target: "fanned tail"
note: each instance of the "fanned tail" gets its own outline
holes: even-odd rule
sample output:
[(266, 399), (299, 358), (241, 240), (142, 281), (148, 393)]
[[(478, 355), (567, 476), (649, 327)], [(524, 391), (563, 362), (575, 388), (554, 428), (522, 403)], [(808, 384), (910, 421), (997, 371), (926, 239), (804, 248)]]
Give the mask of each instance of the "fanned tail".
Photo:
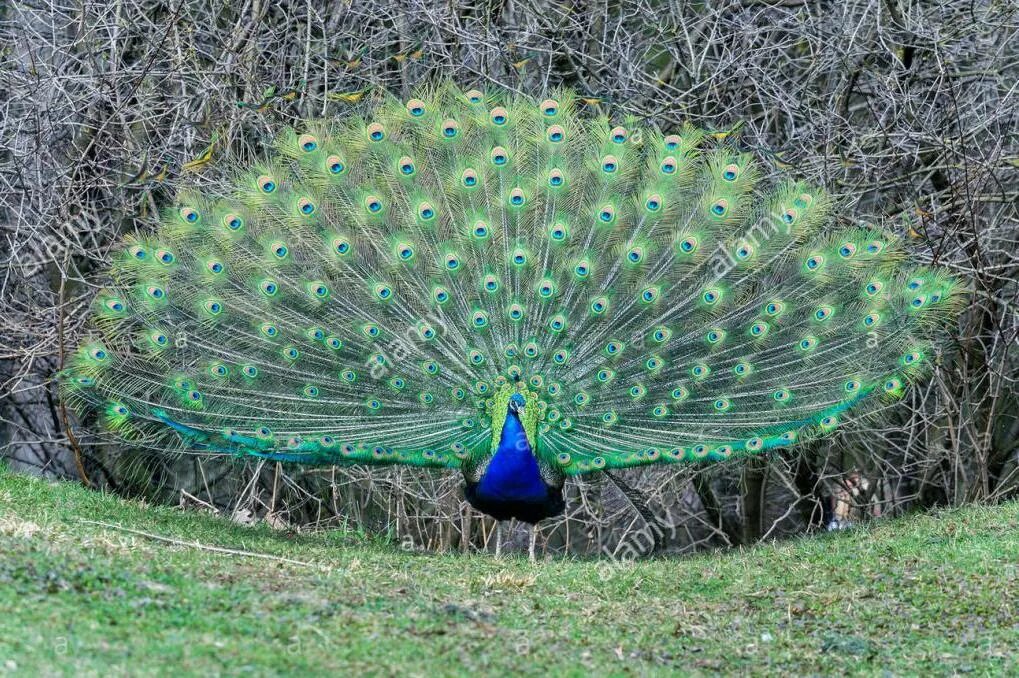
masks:
[(668, 135), (630, 121), (578, 116), (570, 90), (539, 100), (498, 91), (462, 90), (443, 84), (425, 87), (406, 103), (380, 93), (362, 118), (317, 123), (280, 135), (275, 156), (233, 170), (234, 190), (218, 197), (183, 191), (152, 237), (128, 238), (111, 271), (111, 284), (95, 298), (95, 335), (82, 344), (62, 377), (63, 393), (75, 409), (97, 411), (104, 429), (134, 444), (172, 452), (236, 454), (303, 463), (395, 463), (455, 468), (474, 474), (497, 449), (511, 396), (522, 396), (521, 423), (544, 472), (551, 477), (658, 462), (703, 462), (765, 452), (832, 431), (844, 417), (899, 397), (908, 385), (926, 376), (962, 300), (957, 281), (940, 269), (913, 264), (899, 240), (872, 224), (834, 228), (834, 203), (823, 192), (792, 180), (764, 189), (750, 157), (690, 126)]

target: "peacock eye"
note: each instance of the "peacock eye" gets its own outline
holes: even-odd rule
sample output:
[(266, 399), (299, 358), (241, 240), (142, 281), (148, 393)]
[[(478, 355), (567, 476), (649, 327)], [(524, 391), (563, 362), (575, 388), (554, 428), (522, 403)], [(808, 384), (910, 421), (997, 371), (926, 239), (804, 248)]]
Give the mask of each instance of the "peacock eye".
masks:
[(331, 155), (326, 160), (325, 166), (331, 174), (338, 175), (344, 172), (345, 166), (340, 158), (335, 155)]
[(302, 134), (298, 140), (298, 144), (302, 151), (306, 153), (310, 153), (314, 151), (318, 148), (318, 141), (313, 135), (307, 134)]
[(490, 115), (492, 123), (498, 126), (502, 126), (506, 124), (508, 120), (508, 111), (503, 107), (497, 107), (492, 110)]
[(263, 193), (270, 194), (274, 192), (277, 188), (277, 184), (274, 178), (269, 175), (260, 175), (257, 180), (257, 185)]
[(808, 269), (813, 270), (819, 268), (823, 259), (818, 256), (808, 258), (806, 265)]
[(459, 133), (459, 125), (455, 120), (449, 119), (442, 122), (441, 128), (443, 136), (448, 139), (453, 139), (457, 137)]

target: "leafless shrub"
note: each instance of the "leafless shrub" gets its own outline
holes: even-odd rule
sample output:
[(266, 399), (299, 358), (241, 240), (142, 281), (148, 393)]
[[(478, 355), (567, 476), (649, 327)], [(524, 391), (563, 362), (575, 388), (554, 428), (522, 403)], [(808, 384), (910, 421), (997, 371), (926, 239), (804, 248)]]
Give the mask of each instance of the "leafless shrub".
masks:
[[(51, 377), (82, 330), (94, 286), (120, 233), (152, 229), (157, 209), (181, 182), (213, 182), (216, 168), (251, 159), (278, 128), (301, 118), (343, 115), (363, 88), (381, 85), (405, 96), (414, 83), (439, 76), (533, 91), (561, 83), (575, 86), (598, 108), (630, 113), (668, 127), (688, 119), (708, 128), (727, 129), (742, 120), (741, 139), (772, 169), (784, 169), (826, 187), (848, 206), (842, 219), (869, 218), (907, 235), (920, 257), (950, 267), (970, 281), (973, 300), (958, 328), (956, 348), (941, 359), (933, 382), (910, 393), (908, 403), (812, 446), (810, 452), (706, 470), (645, 469), (621, 476), (646, 496), (673, 551), (742, 543), (924, 507), (1013, 496), (1017, 489), (1016, 278), (1019, 261), (1017, 99), (1019, 76), (1019, 10), (1002, 0), (843, 0), (835, 3), (780, 0), (558, 2), (551, 0), (336, 2), (329, 0), (122, 0), (85, 4), (63, 0), (16, 0), (0, 7), (2, 82), (0, 89), (0, 197), (3, 271), (0, 283), (0, 431), (14, 466), (56, 476), (77, 475)], [(466, 508), (455, 477), (404, 469), (330, 468), (304, 471), (267, 464), (113, 454), (76, 426), (92, 484), (274, 515), (291, 522), (388, 528), (419, 548), (492, 548), (492, 523)], [(584, 553), (645, 552), (646, 525), (614, 485), (597, 478), (570, 485), (569, 515), (542, 528), (546, 549)], [(211, 163), (187, 165), (211, 149)]]

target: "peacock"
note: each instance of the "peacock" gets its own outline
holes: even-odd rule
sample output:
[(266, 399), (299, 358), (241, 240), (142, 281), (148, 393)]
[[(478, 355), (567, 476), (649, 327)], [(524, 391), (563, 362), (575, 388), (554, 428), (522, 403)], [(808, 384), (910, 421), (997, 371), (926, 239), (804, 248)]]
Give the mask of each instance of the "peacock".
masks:
[(901, 240), (877, 225), (841, 217), (838, 201), (817, 188), (792, 179), (765, 182), (760, 166), (729, 137), (685, 124), (669, 134), (634, 118), (586, 114), (576, 93), (564, 88), (533, 97), (497, 88), (468, 90), (445, 81), (422, 85), (407, 102), (383, 91), (365, 98), (361, 116), (315, 121), (279, 133), (271, 152), (250, 165), (227, 169), (230, 187), (214, 195), (184, 188), (152, 234), (126, 237), (95, 300), (91, 329), (60, 375), (62, 396), (76, 411), (125, 444), (166, 453), (251, 457), (303, 465), (394, 464), (460, 470), (467, 502), (492, 517), (534, 523), (563, 512), (566, 477), (654, 464), (704, 464), (791, 448), (829, 433), (850, 417), (881, 409), (931, 373), (965, 297), (962, 282), (940, 267), (916, 263)]

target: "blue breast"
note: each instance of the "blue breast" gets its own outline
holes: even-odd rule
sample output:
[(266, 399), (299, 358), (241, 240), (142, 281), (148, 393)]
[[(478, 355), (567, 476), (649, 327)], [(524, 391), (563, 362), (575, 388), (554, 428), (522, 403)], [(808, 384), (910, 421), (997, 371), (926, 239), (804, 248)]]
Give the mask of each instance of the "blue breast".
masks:
[(509, 412), (504, 423), (500, 443), (477, 487), (477, 495), (487, 501), (500, 502), (540, 502), (546, 500), (549, 491), (541, 476), (537, 462), (534, 456), (517, 413)]

